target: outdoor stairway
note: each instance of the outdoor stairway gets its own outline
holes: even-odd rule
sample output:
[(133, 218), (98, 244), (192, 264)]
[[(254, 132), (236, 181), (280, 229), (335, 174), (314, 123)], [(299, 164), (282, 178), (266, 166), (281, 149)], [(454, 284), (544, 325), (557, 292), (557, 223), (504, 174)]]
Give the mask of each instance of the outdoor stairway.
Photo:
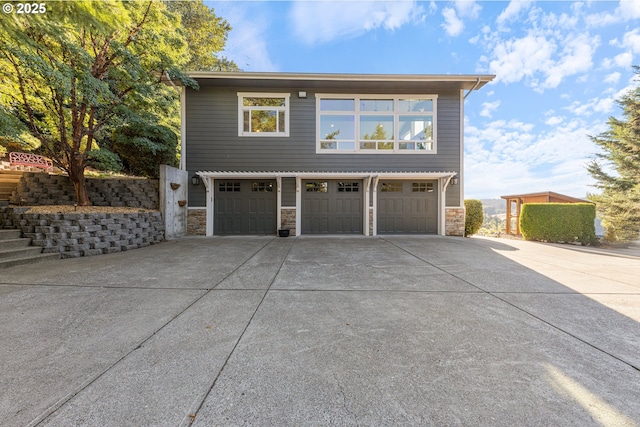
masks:
[(42, 254), (42, 247), (31, 246), (31, 238), (22, 238), (20, 230), (4, 229), (0, 231), (0, 269), (17, 265), (30, 264), (52, 259), (60, 259), (60, 253), (52, 253)]
[(17, 188), (19, 182), (22, 176), (22, 172), (14, 171), (0, 171), (0, 206), (7, 205), (9, 204), (9, 201), (13, 191)]

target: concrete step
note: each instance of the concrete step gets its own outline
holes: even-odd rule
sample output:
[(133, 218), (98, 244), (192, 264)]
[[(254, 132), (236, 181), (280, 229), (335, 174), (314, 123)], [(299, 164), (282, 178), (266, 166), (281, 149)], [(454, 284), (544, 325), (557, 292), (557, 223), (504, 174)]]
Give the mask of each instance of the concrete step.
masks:
[(15, 239), (10, 239), (0, 240), (0, 251), (5, 251), (17, 249), (22, 248), (30, 247), (31, 243), (31, 239), (25, 238), (17, 238)]
[(19, 265), (31, 264), (40, 262), (51, 259), (60, 259), (60, 253), (50, 253), (42, 254), (43, 247), (31, 246), (32, 239), (28, 238), (22, 238), (21, 230), (11, 229), (0, 230), (0, 268), (4, 268)]
[(27, 258), (32, 257), (35, 255), (40, 255), (43, 249), (42, 247), (30, 246), (25, 246), (27, 247), (22, 247), (10, 249), (0, 249), (0, 261), (16, 259)]
[(40, 254), (29, 256), (15, 258), (9, 259), (0, 259), (0, 269), (14, 266), (19, 265), (33, 264), (49, 260), (56, 259), (60, 259), (60, 253), (47, 253), (45, 254)]
[[(12, 229), (0, 229), (0, 245), (2, 245), (3, 241), (8, 240), (12, 240), (21, 238), (22, 234), (20, 230)], [(25, 239), (30, 242), (30, 239)]]

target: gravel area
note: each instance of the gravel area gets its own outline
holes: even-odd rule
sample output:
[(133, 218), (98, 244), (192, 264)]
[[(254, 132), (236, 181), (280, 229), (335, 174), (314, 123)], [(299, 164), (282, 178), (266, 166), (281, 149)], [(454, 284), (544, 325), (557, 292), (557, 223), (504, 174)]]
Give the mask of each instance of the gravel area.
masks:
[(130, 207), (118, 207), (96, 206), (84, 206), (62, 205), (45, 205), (43, 206), (33, 206), (29, 208), (28, 213), (52, 214), (59, 213), (130, 213), (153, 212), (158, 210)]

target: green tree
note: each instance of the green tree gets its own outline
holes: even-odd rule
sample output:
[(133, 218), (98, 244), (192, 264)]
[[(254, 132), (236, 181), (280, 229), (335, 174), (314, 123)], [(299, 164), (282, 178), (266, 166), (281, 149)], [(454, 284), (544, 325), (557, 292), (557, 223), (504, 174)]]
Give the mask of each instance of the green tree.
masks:
[(237, 65), (232, 61), (224, 57), (220, 57), (217, 53), (223, 51), (228, 35), (232, 28), (227, 21), (216, 15), (214, 9), (206, 6), (202, 0), (192, 0), (190, 1), (164, 1), (165, 5), (170, 12), (177, 14), (181, 17), (181, 25), (185, 32), (190, 58), (184, 68), (189, 71), (239, 71)]
[(112, 150), (118, 153), (126, 170), (135, 175), (158, 178), (159, 174), (158, 164), (167, 164), (176, 167), (177, 136), (169, 127), (148, 123), (131, 123), (133, 124), (119, 127), (114, 133)]
[[(46, 13), (34, 15), (6, 15), (0, 31), (0, 100), (0, 122), (9, 122), (8, 116), (15, 116), (40, 144), (40, 151), (51, 158), (57, 166), (66, 171), (74, 184), (79, 205), (90, 204), (83, 172), (92, 159), (91, 152), (99, 149), (96, 139), (115, 118), (124, 123), (155, 118), (158, 123), (175, 102), (175, 94), (166, 82), (180, 81), (195, 88), (196, 82), (182, 73), (181, 68), (190, 59), (177, 16), (167, 11), (163, 3), (158, 1), (108, 1), (47, 2)], [(15, 125), (9, 129), (12, 139), (20, 140), (20, 133)]]
[[(625, 94), (618, 103), (622, 109), (623, 115), (622, 121), (611, 116), (608, 122), (609, 129), (598, 136), (590, 138), (603, 150), (587, 167), (587, 171), (597, 180), (596, 188), (600, 189), (602, 193), (589, 195), (590, 199), (596, 203), (605, 231), (607, 239), (611, 241), (625, 241), (638, 238), (640, 231), (640, 86)], [(636, 76), (640, 76), (640, 67), (634, 66)]]
[(470, 236), (475, 234), (479, 231), (482, 226), (484, 218), (483, 215), (483, 208), (481, 200), (468, 199), (464, 201), (466, 213), (465, 218), (465, 236)]
[(381, 123), (378, 123), (375, 130), (372, 134), (365, 134), (362, 138), (362, 139), (367, 140), (385, 140), (389, 139), (387, 136), (386, 131), (384, 127)]

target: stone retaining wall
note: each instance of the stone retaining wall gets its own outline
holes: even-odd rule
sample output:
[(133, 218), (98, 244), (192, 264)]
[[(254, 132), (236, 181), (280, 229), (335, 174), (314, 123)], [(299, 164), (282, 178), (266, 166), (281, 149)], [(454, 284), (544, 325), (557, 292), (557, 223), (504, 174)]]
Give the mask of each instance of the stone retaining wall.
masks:
[(21, 230), (24, 237), (32, 238), (32, 244), (36, 246), (43, 246), (43, 253), (52, 253), (59, 252), (62, 258), (87, 256), (119, 252), (151, 245), (162, 241), (164, 237), (164, 224), (159, 211), (132, 213), (97, 213), (31, 214), (26, 211), (30, 208), (12, 207), (0, 207), (0, 228), (13, 228)]
[[(159, 209), (159, 181), (155, 180), (135, 178), (87, 178), (87, 186), (91, 203), (96, 206), (131, 207), (139, 207), (147, 209)], [(23, 173), (17, 188), (13, 193), (10, 200), (11, 204), (18, 205), (73, 205), (76, 200), (75, 191), (72, 183), (68, 176), (34, 172)]]

